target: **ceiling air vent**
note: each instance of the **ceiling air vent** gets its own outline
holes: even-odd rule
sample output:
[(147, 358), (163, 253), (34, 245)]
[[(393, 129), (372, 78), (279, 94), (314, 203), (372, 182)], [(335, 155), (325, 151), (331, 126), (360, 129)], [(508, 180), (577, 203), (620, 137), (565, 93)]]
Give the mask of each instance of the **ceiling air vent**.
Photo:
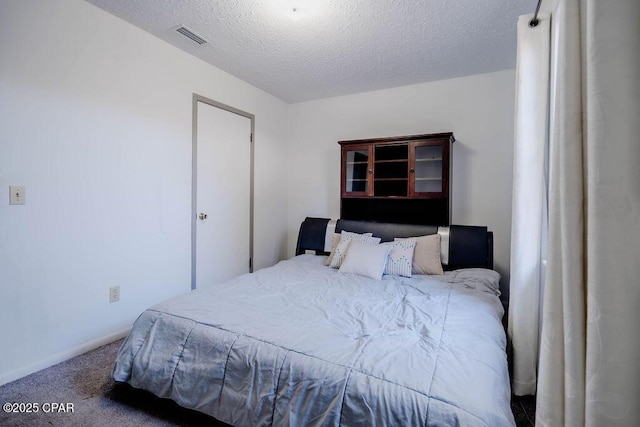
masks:
[(180, 26), (176, 31), (181, 34), (187, 37), (200, 45), (207, 43), (207, 41), (203, 38), (199, 36), (192, 31), (186, 27), (182, 26)]

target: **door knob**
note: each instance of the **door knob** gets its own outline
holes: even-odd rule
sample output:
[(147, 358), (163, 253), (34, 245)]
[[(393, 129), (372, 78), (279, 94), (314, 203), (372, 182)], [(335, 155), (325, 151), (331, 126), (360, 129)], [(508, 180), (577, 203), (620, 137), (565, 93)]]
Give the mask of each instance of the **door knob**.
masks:
[(207, 218), (207, 214), (205, 213), (200, 213), (199, 215), (199, 219), (202, 220), (208, 219)]

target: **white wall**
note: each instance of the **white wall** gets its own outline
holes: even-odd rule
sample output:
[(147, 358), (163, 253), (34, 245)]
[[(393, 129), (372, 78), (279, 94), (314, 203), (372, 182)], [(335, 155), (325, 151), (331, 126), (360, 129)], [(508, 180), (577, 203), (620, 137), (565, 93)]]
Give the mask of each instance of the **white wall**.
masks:
[(510, 241), (515, 73), (512, 70), (441, 81), (295, 104), (290, 107), (289, 189), (288, 254), (294, 254), (298, 228), (304, 217), (311, 216), (338, 218), (340, 205), (340, 150), (337, 141), (342, 140), (453, 131), (456, 141), (453, 145), (452, 220), (454, 224), (487, 225), (494, 233), (495, 246), (494, 251), (496, 269), (504, 275), (503, 283), (508, 283), (509, 256)]
[[(255, 156), (255, 267), (271, 265), (286, 254), (286, 133), (287, 104), (80, 0), (2, 1), (0, 17), (0, 325), (4, 325), (0, 360), (0, 385), (120, 336), (144, 308), (190, 289), (191, 155), (192, 96), (194, 92), (256, 115)], [(26, 185), (26, 206), (9, 206), (8, 186), (12, 184)], [(121, 302), (108, 304), (108, 287), (121, 285)]]

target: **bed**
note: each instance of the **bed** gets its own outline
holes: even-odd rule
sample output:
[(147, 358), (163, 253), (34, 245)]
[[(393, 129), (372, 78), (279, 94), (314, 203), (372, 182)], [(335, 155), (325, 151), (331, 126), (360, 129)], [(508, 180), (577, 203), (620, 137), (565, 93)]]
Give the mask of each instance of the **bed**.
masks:
[[(209, 288), (172, 298), (143, 312), (120, 348), (113, 371), (113, 378), (236, 426), (267, 425), (403, 425), (514, 426), (510, 405), (510, 389), (505, 351), (506, 339), (501, 320), (504, 311), (499, 299), (499, 276), (492, 268), (492, 234), (484, 227), (451, 226), (446, 229), (426, 226), (375, 223), (308, 218), (301, 224), (295, 258)], [(371, 233), (385, 242), (400, 238), (440, 234), (447, 271), (441, 275), (383, 276), (380, 281), (326, 266), (328, 235), (341, 232)]]

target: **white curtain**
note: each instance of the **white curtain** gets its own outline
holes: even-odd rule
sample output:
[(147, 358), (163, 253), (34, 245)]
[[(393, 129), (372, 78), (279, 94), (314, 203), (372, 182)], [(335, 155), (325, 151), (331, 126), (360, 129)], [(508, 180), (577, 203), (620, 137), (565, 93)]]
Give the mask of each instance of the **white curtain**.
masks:
[(536, 27), (528, 26), (534, 15), (520, 16), (518, 27), (516, 85), (515, 135), (513, 181), (510, 299), (508, 326), (513, 352), (512, 392), (517, 395), (535, 394), (538, 354), (539, 330), (539, 301), (544, 279), (543, 261), (547, 230), (546, 150), (548, 142), (550, 30), (549, 17), (541, 16)]
[(551, 38), (549, 134), (549, 221), (546, 277), (541, 314), (542, 326), (539, 348), (536, 425), (561, 426), (636, 426), (640, 421), (640, 0), (559, 0), (551, 15)]

